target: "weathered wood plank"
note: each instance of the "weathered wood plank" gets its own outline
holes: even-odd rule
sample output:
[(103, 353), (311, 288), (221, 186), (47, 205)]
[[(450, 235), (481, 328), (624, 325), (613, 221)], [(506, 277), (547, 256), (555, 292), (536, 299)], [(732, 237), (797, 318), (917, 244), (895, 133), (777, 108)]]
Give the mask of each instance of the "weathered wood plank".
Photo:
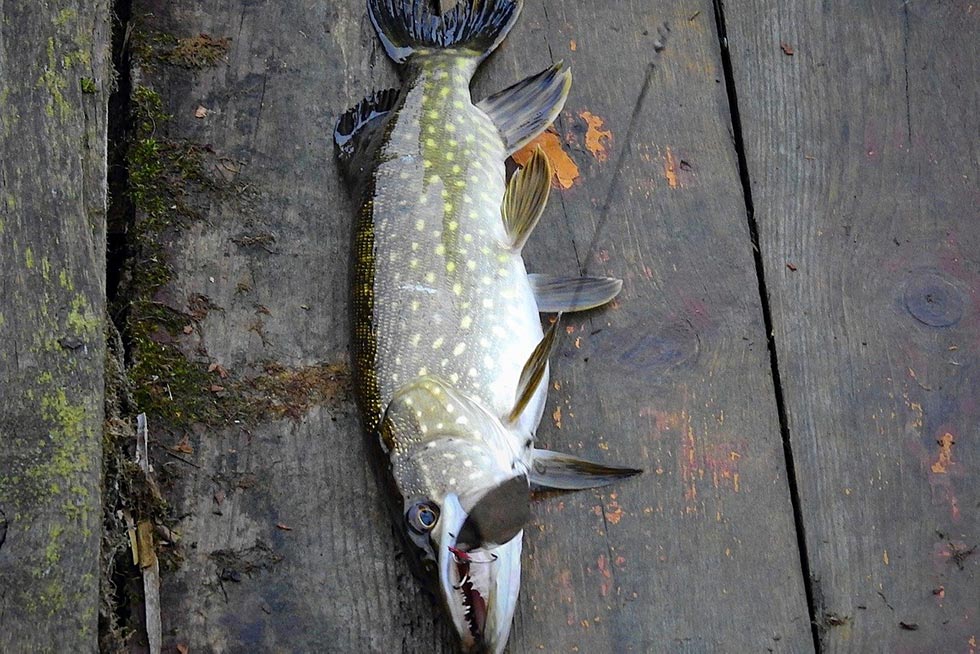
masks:
[(767, 2), (757, 0), (728, 6), (727, 21), (779, 358), (823, 642), (827, 651), (973, 651), (980, 621), (979, 557), (966, 555), (978, 542), (978, 399), (980, 388), (980, 234), (978, 185), (978, 10), (968, 3), (853, 3)]
[(0, 652), (94, 652), (97, 648), (99, 593), (100, 478), (103, 395), (106, 170), (106, 105), (113, 81), (108, 69), (108, 3), (81, 0), (49, 4), (0, 2), (0, 343)]
[[(555, 386), (540, 437), (547, 446), (645, 466), (649, 473), (608, 493), (585, 493), (541, 500), (528, 533), (523, 596), (510, 651), (810, 651), (809, 629), (759, 304), (710, 3), (626, 2), (598, 9), (585, 1), (529, 3), (519, 26), (475, 82), (479, 97), (563, 58), (573, 65), (577, 82), (558, 129), (581, 179), (555, 197), (527, 250), (532, 270), (568, 274), (578, 269), (625, 276), (627, 289), (615, 308), (571, 319), (553, 370)], [(139, 0), (135, 13), (150, 15), (146, 28), (180, 37), (232, 37), (227, 52), (212, 67), (176, 68), (169, 38), (157, 38), (157, 55), (144, 51), (144, 82), (157, 90), (174, 120), (154, 126), (159, 136), (212, 145), (209, 192), (189, 188), (183, 198), (203, 215), (161, 238), (175, 273), (157, 297), (185, 316), (173, 339), (211, 375), (217, 408), (227, 407), (248, 377), (265, 389), (272, 360), (289, 374), (347, 360), (347, 265), (352, 208), (335, 169), (329, 138), (334, 116), (371, 90), (395, 82), (359, 2), (304, 7), (215, 0), (201, 3)], [(408, 575), (372, 476), (350, 398), (342, 394), (332, 402), (297, 403), (297, 420), (264, 420), (256, 426), (191, 427), (181, 455), (200, 468), (174, 462), (172, 494), (183, 533), (184, 564), (164, 577), (165, 642), (206, 650), (449, 652), (447, 632)], [(194, 313), (205, 295), (212, 310)]]

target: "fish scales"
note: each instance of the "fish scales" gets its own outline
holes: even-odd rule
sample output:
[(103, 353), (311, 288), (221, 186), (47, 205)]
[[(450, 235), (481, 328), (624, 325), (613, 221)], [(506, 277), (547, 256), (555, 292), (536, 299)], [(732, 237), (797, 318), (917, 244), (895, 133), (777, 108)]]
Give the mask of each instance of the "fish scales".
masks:
[[(370, 253), (369, 261), (357, 261), (355, 283), (358, 293), (370, 295), (371, 310), (360, 311), (354, 334), (375, 340), (373, 346), (359, 348), (373, 354), (373, 359), (360, 364), (372, 369), (377, 379), (377, 399), (367, 403), (376, 409), (371, 422), (381, 421), (380, 409), (386, 406), (399, 386), (418, 377), (436, 374), (480, 401), (496, 415), (504, 415), (513, 405), (521, 369), (542, 335), (537, 309), (521, 255), (509, 246), (501, 217), (507, 151), (491, 119), (470, 100), (469, 84), (476, 65), (475, 58), (446, 54), (427, 57), (405, 89), (399, 106), (393, 110), (379, 148), (372, 192), (358, 228), (363, 244), (356, 256)], [(532, 410), (525, 421), (526, 432), (541, 417)]]

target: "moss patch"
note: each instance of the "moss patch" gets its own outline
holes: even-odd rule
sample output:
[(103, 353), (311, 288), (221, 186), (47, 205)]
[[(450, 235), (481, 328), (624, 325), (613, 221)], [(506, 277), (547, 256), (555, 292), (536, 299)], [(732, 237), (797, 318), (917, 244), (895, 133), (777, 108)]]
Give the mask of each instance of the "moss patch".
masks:
[(164, 110), (161, 97), (145, 86), (133, 90), (135, 132), (128, 154), (130, 198), (137, 213), (132, 235), (134, 254), (128, 275), (126, 332), (130, 340), (131, 360), (128, 373), (136, 405), (150, 417), (152, 423), (177, 431), (188, 431), (195, 423), (217, 426), (299, 416), (311, 408), (347, 394), (348, 378), (346, 364), (326, 363), (292, 369), (267, 362), (259, 375), (232, 375), (204, 358), (187, 357), (180, 341), (217, 306), (206, 296), (194, 295), (184, 301), (174, 300), (169, 287), (174, 274), (169, 262), (168, 246), (186, 224), (201, 217), (190, 201), (194, 194), (222, 194), (224, 182), (212, 180), (205, 172), (206, 161), (215, 154), (205, 147), (165, 137), (165, 128), (171, 118)]
[(190, 69), (200, 69), (212, 66), (225, 59), (231, 43), (231, 38), (215, 38), (207, 34), (203, 33), (197, 36), (177, 39), (176, 44), (168, 51), (162, 54), (162, 59), (168, 63)]

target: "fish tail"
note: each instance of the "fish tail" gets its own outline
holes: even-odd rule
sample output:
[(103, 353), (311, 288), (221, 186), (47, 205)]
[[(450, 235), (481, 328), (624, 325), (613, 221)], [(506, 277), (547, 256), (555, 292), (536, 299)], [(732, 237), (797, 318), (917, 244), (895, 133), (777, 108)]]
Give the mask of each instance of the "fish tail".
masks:
[[(414, 55), (428, 51), (452, 49), (467, 52), (483, 60), (500, 44), (516, 21), (523, 5), (523, 0), (458, 0), (454, 3), (435, 0), (367, 0), (369, 15), (389, 57), (399, 64), (405, 63)], [(440, 12), (436, 7), (454, 4), (450, 9)]]

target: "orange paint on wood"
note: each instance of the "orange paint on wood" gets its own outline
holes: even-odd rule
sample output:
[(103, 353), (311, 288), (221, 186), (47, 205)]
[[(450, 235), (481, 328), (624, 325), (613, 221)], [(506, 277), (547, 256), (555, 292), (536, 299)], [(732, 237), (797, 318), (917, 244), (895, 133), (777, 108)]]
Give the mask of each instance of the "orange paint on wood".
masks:
[(603, 597), (608, 596), (612, 586), (612, 574), (609, 568), (606, 555), (600, 554), (597, 561), (599, 570), (603, 577), (600, 587), (600, 592)]
[(619, 523), (624, 515), (624, 512), (616, 500), (615, 494), (613, 494), (610, 500), (605, 507), (605, 518), (607, 522), (614, 525)]
[(585, 144), (587, 149), (598, 161), (603, 162), (608, 160), (607, 144), (612, 138), (612, 132), (608, 130), (603, 129), (604, 123), (604, 119), (588, 111), (582, 111), (579, 115), (587, 122), (587, 132), (585, 138)]
[(671, 149), (667, 146), (666, 151), (664, 169), (664, 174), (670, 188), (675, 189), (680, 187), (677, 172), (677, 166)]
[(569, 189), (580, 176), (579, 170), (574, 161), (563, 148), (561, 140), (556, 132), (550, 128), (529, 143), (523, 148), (512, 155), (513, 159), (518, 165), (525, 166), (539, 146), (547, 156), (554, 170), (553, 188)]
[(938, 442), (940, 449), (937, 460), (932, 464), (931, 469), (933, 473), (940, 474), (947, 474), (950, 466), (952, 465), (952, 447), (955, 443), (953, 435), (947, 432), (941, 438)]

